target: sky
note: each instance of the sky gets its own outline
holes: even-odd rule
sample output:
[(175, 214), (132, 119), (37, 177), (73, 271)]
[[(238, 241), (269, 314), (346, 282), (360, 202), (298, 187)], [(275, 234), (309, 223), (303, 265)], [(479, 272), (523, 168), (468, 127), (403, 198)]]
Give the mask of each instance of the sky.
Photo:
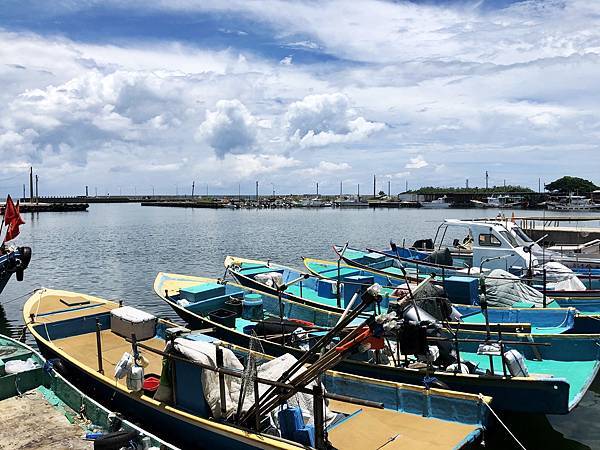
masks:
[(257, 180), (262, 193), (314, 192), (318, 181), (320, 193), (338, 193), (342, 182), (345, 193), (371, 192), (373, 175), (377, 175), (377, 189), (387, 191), (388, 181), (394, 193), (423, 186), (484, 186), (487, 170), (490, 185), (519, 184), (538, 190), (538, 178), (547, 183), (564, 175), (580, 176), (600, 184), (600, 2), (576, 0), (486, 1), (335, 1), (225, 0), (63, 1), (3, 0), (0, 21), (0, 191), (21, 194), (30, 165), (39, 176), (40, 195), (83, 194), (87, 184), (91, 194), (188, 194), (194, 181), (197, 194), (253, 193)]

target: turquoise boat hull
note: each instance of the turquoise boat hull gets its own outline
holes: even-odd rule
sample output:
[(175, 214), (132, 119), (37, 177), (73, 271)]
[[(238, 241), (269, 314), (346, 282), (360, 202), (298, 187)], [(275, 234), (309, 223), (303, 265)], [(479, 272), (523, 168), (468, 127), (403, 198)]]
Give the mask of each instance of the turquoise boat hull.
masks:
[[(552, 414), (566, 414), (576, 406), (597, 374), (599, 366), (600, 350), (597, 339), (573, 336), (566, 337), (521, 335), (505, 334), (505, 339), (549, 343), (551, 347), (542, 347), (541, 354), (532, 353), (517, 345), (518, 350), (523, 352), (528, 364), (537, 375), (533, 377), (515, 377), (505, 376), (500, 363), (496, 361), (493, 375), (485, 375), (485, 370), (489, 368), (489, 359), (481, 359), (471, 344), (461, 344), (461, 358), (480, 364), (482, 375), (439, 372), (433, 373), (421, 370), (375, 364), (371, 361), (349, 360), (342, 361), (335, 370), (375, 378), (411, 384), (421, 385), (432, 376), (452, 389), (460, 392), (482, 393), (493, 397), (493, 406), (503, 410)], [(213, 335), (228, 342), (247, 347), (251, 345), (251, 339), (257, 339), (265, 353), (275, 356), (290, 353), (297, 357), (303, 355), (303, 350), (264, 339), (250, 337), (252, 322), (237, 317), (234, 326), (226, 326), (209, 318), (209, 310), (226, 308), (225, 298), (232, 296), (243, 296), (257, 291), (231, 283), (225, 284), (226, 294), (212, 304), (182, 306), (177, 303), (178, 294), (165, 295), (165, 285), (177, 280), (178, 275), (160, 273), (155, 282), (155, 292), (184, 320), (193, 328), (214, 328)], [(339, 318), (339, 313), (321, 309), (286, 298), (282, 298), (284, 316), (311, 322), (318, 325), (333, 325)], [(279, 310), (279, 298), (265, 292), (262, 297), (264, 310), (276, 316)], [(482, 339), (481, 333), (462, 332), (460, 337)], [(179, 276), (189, 280), (188, 276)]]

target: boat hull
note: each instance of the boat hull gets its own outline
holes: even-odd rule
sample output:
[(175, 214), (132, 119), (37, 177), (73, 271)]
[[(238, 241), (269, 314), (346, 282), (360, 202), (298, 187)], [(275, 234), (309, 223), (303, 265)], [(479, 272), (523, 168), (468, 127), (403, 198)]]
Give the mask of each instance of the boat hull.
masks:
[[(525, 378), (517, 378), (507, 379), (500, 376), (490, 377), (480, 377), (439, 372), (433, 374), (418, 370), (375, 365), (359, 361), (344, 360), (334, 368), (339, 371), (367, 377), (422, 386), (427, 377), (432, 376), (452, 390), (476, 394), (480, 393), (493, 397), (492, 404), (496, 409), (531, 413), (554, 414), (567, 414), (575, 405), (569, 406), (569, 384), (564, 380), (546, 380), (533, 382)], [(250, 336), (220, 325), (189, 311), (173, 302), (163, 298), (179, 316), (189, 324), (191, 328), (214, 328), (214, 336), (233, 344), (247, 348), (252, 344)], [(264, 353), (277, 357), (287, 353), (293, 354), (297, 359), (304, 354), (302, 350), (284, 346), (275, 342), (259, 339)]]
[[(235, 440), (221, 432), (205, 428), (167, 412), (163, 408), (151, 406), (139, 400), (139, 396), (134, 395), (115, 389), (109, 384), (94, 376), (58, 353), (44, 341), (36, 338), (37, 345), (44, 357), (50, 360), (60, 360), (64, 370), (63, 376), (67, 377), (80, 389), (85, 393), (101, 402), (107, 408), (118, 411), (130, 420), (141, 423), (146, 427), (170, 442), (176, 443), (184, 448), (221, 448), (250, 450), (257, 448), (256, 444)], [(276, 448), (268, 445), (261, 448)]]

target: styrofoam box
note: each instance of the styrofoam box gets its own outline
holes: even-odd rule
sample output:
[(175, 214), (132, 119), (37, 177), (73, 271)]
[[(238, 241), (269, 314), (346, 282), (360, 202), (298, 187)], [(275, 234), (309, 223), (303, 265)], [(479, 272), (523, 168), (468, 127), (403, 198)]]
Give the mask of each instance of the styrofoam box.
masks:
[(155, 336), (157, 319), (153, 315), (129, 306), (125, 306), (111, 310), (111, 331), (120, 336), (129, 339), (135, 334), (136, 340), (140, 341), (150, 339)]

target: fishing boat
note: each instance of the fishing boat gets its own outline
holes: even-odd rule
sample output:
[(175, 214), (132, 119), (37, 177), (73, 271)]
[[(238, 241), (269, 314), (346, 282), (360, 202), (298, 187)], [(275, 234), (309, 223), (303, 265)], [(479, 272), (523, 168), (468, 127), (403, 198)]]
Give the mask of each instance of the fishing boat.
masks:
[(24, 272), (27, 268), (31, 259), (31, 248), (26, 246), (19, 247), (0, 247), (0, 293), (2, 292), (14, 273), (18, 282), (24, 280)]
[(25, 223), (20, 214), (20, 206), (19, 202), (15, 205), (10, 195), (8, 195), (6, 202), (1, 211), (3, 216), (0, 226), (0, 233), (6, 229), (0, 248), (0, 294), (3, 290), (14, 272), (18, 281), (23, 281), (24, 271), (28, 266), (31, 259), (31, 248), (24, 246), (19, 247), (8, 243), (17, 237), (20, 233), (20, 226)]
[[(305, 278), (306, 274), (296, 269), (269, 261), (268, 262), (228, 256), (225, 261), (228, 272), (242, 286), (291, 300), (297, 305), (304, 305), (340, 314), (349, 299), (365, 284), (378, 283), (383, 287), (381, 293), (385, 296), (381, 306), (384, 311), (394, 296), (407, 294), (411, 284), (425, 280), (422, 274), (418, 280), (409, 278), (409, 287), (402, 275), (382, 274), (370, 270), (355, 267), (339, 262), (333, 262), (308, 258), (302, 258), (306, 267), (313, 275)], [(538, 293), (537, 306), (534, 313), (535, 302), (523, 302), (516, 304), (507, 313), (505, 305), (491, 305), (492, 322), (506, 324), (506, 328), (518, 329), (535, 334), (594, 334), (600, 332), (600, 321), (596, 320), (595, 305), (590, 300), (586, 304), (582, 298), (577, 302), (577, 306), (589, 312), (585, 316), (569, 304), (572, 300), (548, 298), (544, 309), (542, 294)], [(461, 295), (446, 295), (454, 305), (458, 314), (467, 317), (464, 326), (476, 331), (481, 330), (484, 324), (481, 308), (478, 304), (477, 288), (476, 299)], [(446, 284), (461, 285), (453, 290), (464, 294), (465, 290), (472, 295), (472, 279), (462, 277), (455, 281), (450, 279)], [(274, 276), (279, 277), (282, 283), (289, 283), (284, 291), (279, 291), (272, 281)], [(437, 284), (441, 289), (451, 293), (450, 288), (446, 289), (443, 284)], [(441, 297), (439, 292), (434, 291), (430, 296)], [(296, 283), (289, 284), (290, 280), (300, 280)]]
[(587, 211), (600, 210), (600, 204), (595, 203), (590, 199), (584, 196), (569, 194), (568, 196), (562, 197), (555, 201), (547, 201), (546, 206), (548, 210), (561, 211)]
[[(460, 360), (472, 362), (473, 370), (457, 371), (450, 364), (442, 366), (420, 365), (392, 351), (384, 358), (382, 353), (372, 352), (368, 358), (349, 358), (339, 363), (337, 369), (342, 372), (406, 383), (420, 385), (434, 377), (450, 389), (463, 392), (482, 393), (493, 396), (493, 404), (497, 409), (541, 413), (565, 414), (574, 408), (587, 390), (598, 370), (599, 348), (595, 337), (574, 335), (560, 337), (502, 333), (504, 342), (510, 342), (521, 351), (530, 376), (514, 376), (508, 373), (502, 357), (479, 354), (478, 345), (489, 340), (478, 333), (464, 330), (454, 337)], [(314, 307), (315, 302), (305, 302), (299, 307), (294, 298), (279, 296), (262, 291), (257, 298), (257, 291), (233, 283), (183, 275), (159, 273), (154, 284), (155, 292), (194, 328), (213, 328), (216, 336), (242, 346), (250, 346), (255, 339), (264, 351), (275, 356), (287, 353), (300, 356), (311, 348), (311, 334), (324, 331), (319, 325), (339, 321), (345, 310), (338, 310), (336, 315), (330, 310)], [(259, 311), (252, 321), (244, 317), (243, 307), (258, 307)], [(201, 301), (185, 303), (188, 293), (206, 293), (216, 289), (211, 295), (200, 294)], [(213, 312), (227, 309), (230, 314)], [(227, 321), (221, 320), (226, 315)]]
[(417, 258), (424, 263), (431, 262), (445, 265), (454, 270), (467, 268), (472, 271), (484, 267), (488, 269), (499, 268), (524, 273), (530, 269), (540, 272), (547, 263), (559, 263), (571, 269), (577, 275), (592, 275), (592, 284), (587, 286), (588, 290), (600, 289), (600, 278), (595, 278), (593, 273), (589, 274), (589, 269), (600, 268), (600, 261), (590, 258), (576, 257), (565, 255), (542, 248), (537, 242), (533, 240), (513, 221), (500, 217), (495, 219), (469, 220), (446, 219), (438, 226), (434, 239), (418, 239), (409, 250), (404, 246), (394, 245), (391, 254), (408, 263)]
[(486, 202), (482, 202), (478, 200), (471, 200), (472, 205), (479, 208), (513, 209), (522, 209), (527, 208), (528, 202), (523, 196), (505, 195), (498, 195), (496, 196), (490, 196), (486, 198)]
[[(249, 350), (217, 340), (203, 332), (193, 332), (134, 308), (92, 296), (59, 290), (42, 289), (30, 297), (22, 309), (28, 328), (45, 356), (59, 360), (71, 378), (124, 413), (187, 447), (304, 449), (309, 448), (379, 448), (394, 440), (394, 445), (423, 446), (427, 448), (462, 448), (480, 440), (487, 420), (488, 397), (406, 385), (325, 370), (329, 363), (339, 361), (361, 341), (363, 328), (352, 331), (339, 341), (340, 347), (324, 350), (324, 356), (306, 367), (301, 356), (296, 361), (291, 354), (272, 360), (254, 349)], [(161, 374), (157, 391), (152, 395), (140, 390), (139, 381), (143, 373)]]
[(3, 448), (89, 448), (85, 440), (94, 440), (96, 448), (156, 448), (176, 450), (175, 446), (171, 445), (112, 412), (79, 390), (62, 376), (52, 361), (47, 361), (35, 350), (23, 343), (9, 337), (0, 335), (0, 409), (2, 413), (2, 426), (0, 430), (0, 438)]
[[(489, 322), (496, 324), (514, 324), (514, 328), (534, 334), (600, 334), (600, 321), (595, 310), (595, 305), (585, 304), (583, 298), (576, 304), (586, 312), (582, 313), (567, 300), (548, 297), (524, 283), (516, 277), (496, 270), (484, 278), (486, 307)], [(463, 326), (470, 324), (475, 331), (475, 324), (484, 324), (485, 318), (480, 303), (482, 296), (479, 288), (482, 279), (463, 277), (449, 277), (444, 280), (431, 279), (431, 287), (424, 302), (430, 304), (428, 311), (438, 311), (440, 301), (451, 303)], [(392, 295), (400, 295), (399, 291), (408, 294), (407, 282), (412, 279), (374, 270), (352, 266), (341, 263), (340, 267), (344, 272), (340, 279), (343, 284), (346, 276), (354, 276), (373, 280), (386, 286), (396, 286)], [(338, 281), (338, 262), (303, 257), (304, 265), (316, 277)], [(433, 315), (440, 320), (449, 318), (438, 313)], [(415, 281), (423, 281), (422, 277)]]
[(444, 196), (431, 201), (425, 201), (419, 202), (422, 208), (429, 209), (444, 209), (452, 207), (452, 203), (448, 201), (448, 196)]
[[(548, 262), (558, 262), (568, 267), (579, 275), (599, 275), (593, 273), (594, 269), (600, 269), (600, 258), (594, 257), (593, 252), (600, 242), (590, 242), (577, 246), (557, 244), (551, 247), (542, 247), (538, 242), (533, 239), (516, 223), (516, 219), (509, 218), (505, 216), (500, 216), (493, 218), (477, 219), (477, 222), (490, 223), (497, 223), (507, 229), (516, 241), (517, 246), (529, 248), (530, 252), (536, 259), (538, 265), (542, 265)], [(530, 218), (521, 218), (521, 221), (525, 221), (529, 224), (535, 222)], [(587, 289), (594, 289), (593, 285), (587, 285)], [(550, 230), (552, 229), (541, 226), (542, 230), (546, 229)], [(464, 255), (466, 249), (461, 249)], [(543, 241), (545, 236), (541, 236)], [(558, 220), (553, 218), (555, 222)], [(596, 287), (600, 287), (599, 283)]]

